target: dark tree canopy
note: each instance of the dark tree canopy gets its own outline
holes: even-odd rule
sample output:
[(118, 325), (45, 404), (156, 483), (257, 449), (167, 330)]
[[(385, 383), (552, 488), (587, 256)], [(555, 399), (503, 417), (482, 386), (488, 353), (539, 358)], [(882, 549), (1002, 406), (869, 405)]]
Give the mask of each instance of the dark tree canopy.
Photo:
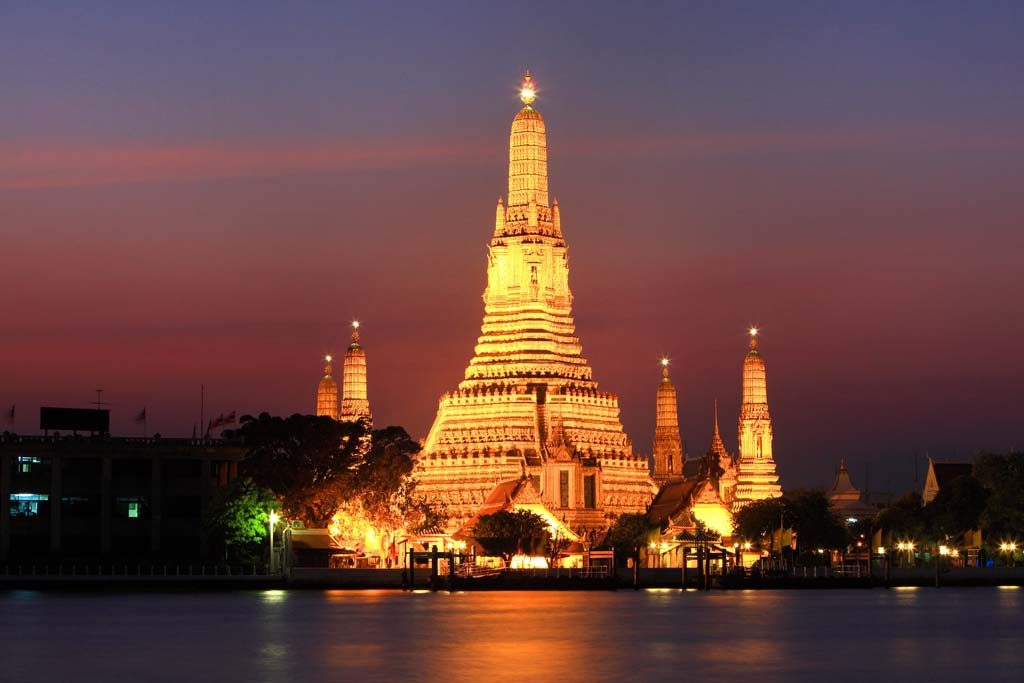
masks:
[(488, 554), (502, 557), (507, 562), (516, 554), (538, 555), (543, 553), (550, 537), (547, 523), (541, 516), (526, 510), (502, 510), (489, 515), (481, 516), (477, 521), (472, 535)]
[(979, 454), (975, 461), (973, 475), (989, 492), (985, 507), (980, 516), (978, 522), (985, 535), (995, 543), (1005, 538), (1014, 537), (1024, 529), (1024, 452), (1011, 452), (1006, 455), (986, 453)]
[(849, 542), (849, 533), (846, 525), (831, 507), (826, 494), (819, 490), (799, 490), (786, 493), (783, 497), (766, 499), (752, 502), (741, 508), (733, 517), (737, 536), (752, 541), (770, 538), (779, 528), (792, 529), (795, 534), (797, 555), (820, 548), (833, 549), (845, 548)]
[(847, 526), (830, 505), (827, 495), (821, 490), (790, 491), (783, 498), (785, 525), (796, 533), (797, 555), (802, 554), (817, 548), (836, 550), (845, 548), (849, 544), (850, 538)]
[(364, 424), (340, 422), (324, 416), (294, 415), (287, 418), (274, 417), (262, 412), (257, 418), (243, 416), (238, 434), (248, 451), (241, 470), (257, 484), (273, 491), (279, 497), (284, 515), (312, 527), (325, 527), (337, 509), (343, 496), (345, 479), (360, 462), (360, 449), (367, 432)]
[(652, 524), (645, 514), (621, 514), (610, 527), (603, 543), (604, 547), (614, 549), (620, 558), (632, 557), (637, 559), (641, 548), (646, 546), (656, 529), (656, 525)]
[(944, 485), (936, 496), (924, 509), (931, 537), (936, 540), (954, 539), (971, 530), (979, 528), (980, 520), (986, 506), (990, 493), (974, 476), (962, 476), (952, 480)]
[(776, 530), (779, 529), (784, 517), (785, 506), (782, 498), (769, 498), (751, 502), (745, 505), (734, 514), (734, 526), (735, 532), (739, 537), (754, 542), (769, 536)]

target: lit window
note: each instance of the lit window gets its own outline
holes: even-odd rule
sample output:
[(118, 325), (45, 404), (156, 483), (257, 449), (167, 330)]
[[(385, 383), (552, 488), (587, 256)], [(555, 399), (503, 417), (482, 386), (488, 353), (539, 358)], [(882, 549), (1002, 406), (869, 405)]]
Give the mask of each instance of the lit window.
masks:
[(128, 502), (128, 517), (133, 519), (139, 517), (139, 502)]
[(33, 464), (41, 464), (41, 458), (33, 456), (17, 456), (18, 472), (26, 474), (31, 473)]
[(39, 503), (48, 501), (48, 494), (26, 493), (14, 493), (10, 495), (10, 512), (12, 516), (35, 516), (39, 514)]

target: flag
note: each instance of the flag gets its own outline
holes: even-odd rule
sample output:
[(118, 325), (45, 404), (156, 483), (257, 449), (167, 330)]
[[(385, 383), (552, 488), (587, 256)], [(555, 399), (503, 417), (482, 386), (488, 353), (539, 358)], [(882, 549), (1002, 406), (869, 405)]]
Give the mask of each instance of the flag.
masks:
[(145, 407), (134, 417), (134, 422), (139, 423), (144, 423), (147, 419), (147, 411)]

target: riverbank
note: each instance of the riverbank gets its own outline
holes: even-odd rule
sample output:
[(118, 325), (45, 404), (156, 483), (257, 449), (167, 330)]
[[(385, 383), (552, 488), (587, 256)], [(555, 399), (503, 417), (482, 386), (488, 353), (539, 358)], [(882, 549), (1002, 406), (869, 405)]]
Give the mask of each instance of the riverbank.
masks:
[[(567, 570), (535, 570), (506, 572), (479, 578), (439, 577), (433, 580), (427, 571), (414, 574), (415, 584), (410, 586), (407, 573), (400, 569), (332, 569), (294, 568), (285, 576), (258, 574), (178, 574), (0, 575), (0, 590), (171, 590), (182, 591), (287, 589), (402, 590), (507, 591), (556, 591), (560, 590), (599, 591), (657, 588), (666, 589), (705, 589), (702, 579), (690, 572), (684, 585), (681, 571), (674, 569), (640, 569), (635, 578), (631, 569), (621, 569), (613, 576), (581, 576)], [(889, 577), (816, 576), (711, 576), (709, 590), (806, 590), (935, 587), (935, 572), (926, 568), (893, 569)], [(973, 587), (1024, 586), (1024, 568), (995, 568), (991, 569), (958, 569), (939, 573), (939, 587)]]

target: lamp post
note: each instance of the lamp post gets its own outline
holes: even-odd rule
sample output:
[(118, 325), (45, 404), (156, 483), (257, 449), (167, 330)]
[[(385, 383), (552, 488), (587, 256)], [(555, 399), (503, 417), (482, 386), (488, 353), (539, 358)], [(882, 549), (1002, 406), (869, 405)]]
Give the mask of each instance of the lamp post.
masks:
[(279, 517), (276, 511), (271, 511), (269, 514), (269, 549), (270, 553), (269, 566), (269, 570), (270, 574), (274, 574), (275, 567), (274, 546), (274, 527), (279, 518)]

